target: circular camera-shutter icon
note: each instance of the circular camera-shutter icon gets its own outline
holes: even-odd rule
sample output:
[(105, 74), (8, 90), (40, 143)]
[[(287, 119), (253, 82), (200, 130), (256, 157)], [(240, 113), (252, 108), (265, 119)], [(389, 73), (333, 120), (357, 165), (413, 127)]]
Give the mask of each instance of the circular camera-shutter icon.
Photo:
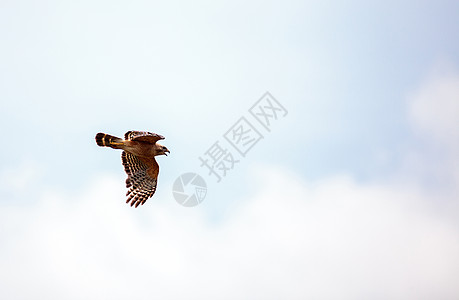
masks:
[(206, 183), (203, 178), (199, 175), (195, 173), (185, 173), (178, 177), (175, 181), (173, 185), (173, 194), (176, 201), (181, 205), (187, 207), (192, 207), (196, 206), (201, 203), (204, 199), (206, 195), (207, 191), (207, 187)]

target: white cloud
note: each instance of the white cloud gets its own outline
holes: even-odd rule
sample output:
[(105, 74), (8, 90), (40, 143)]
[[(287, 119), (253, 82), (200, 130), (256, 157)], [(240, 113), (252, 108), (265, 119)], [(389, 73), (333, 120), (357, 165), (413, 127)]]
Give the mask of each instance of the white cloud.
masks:
[(140, 209), (132, 209), (122, 203), (123, 190), (118, 179), (100, 178), (83, 195), (69, 196), (45, 193), (36, 207), (22, 208), (10, 207), (1, 209), (2, 226), (1, 273), (1, 299), (34, 299), (38, 296), (49, 299), (152, 299), (254, 299), (303, 298), (338, 299), (377, 298), (389, 299), (457, 298), (459, 291), (456, 283), (459, 276), (459, 235), (456, 226), (430, 211), (428, 201), (417, 191), (398, 190), (385, 186), (360, 186), (347, 177), (328, 179), (313, 185), (283, 170), (267, 168), (253, 174), (259, 181), (254, 197), (250, 197), (224, 221), (218, 225), (206, 223), (201, 209), (184, 209), (173, 202), (163, 205), (154, 202)]
[(1, 171), (0, 176), (0, 180), (1, 184), (7, 187), (16, 191), (20, 191), (25, 189), (36, 180), (43, 175), (43, 166), (34, 161), (29, 159), (22, 161), (20, 165), (15, 167), (6, 168)]
[(428, 134), (432, 137), (441, 142), (453, 144), (456, 148), (459, 144), (459, 75), (446, 71), (437, 71), (437, 73), (429, 78), (426, 83), (417, 90), (411, 97), (409, 104), (409, 109), (410, 117), (415, 129), (422, 134)]
[[(119, 178), (100, 176), (82, 194), (72, 195), (56, 191), (54, 187), (46, 191), (37, 190), (37, 201), (27, 206), (0, 203), (0, 239), (3, 245), (0, 251), (0, 299), (127, 299), (256, 299), (434, 299), (457, 299), (459, 295), (459, 234), (456, 211), (445, 213), (436, 205), (446, 199), (454, 199), (454, 194), (437, 189), (428, 193), (416, 180), (411, 185), (389, 184), (358, 184), (350, 176), (339, 176), (315, 182), (305, 180), (287, 170), (266, 166), (253, 169), (251, 178), (257, 180), (252, 194), (242, 201), (218, 223), (207, 222), (204, 208), (206, 202), (194, 209), (184, 209), (172, 201), (150, 201), (143, 207), (134, 210), (123, 203), (124, 190)], [(438, 172), (447, 175), (457, 171), (457, 166), (448, 164), (458, 157), (453, 150), (455, 146), (444, 133), (449, 130), (454, 137), (455, 122), (456, 76), (427, 81), (410, 99), (410, 114), (414, 127), (426, 140), (426, 145), (439, 143), (446, 153)], [(7, 174), (30, 174), (23, 178), (19, 175), (1, 178), (17, 192), (36, 180), (39, 173), (23, 166)], [(432, 159), (420, 149), (416, 163), (432, 169)], [(165, 192), (155, 197), (167, 197)]]
[(421, 140), (416, 148), (413, 148), (407, 156), (406, 163), (413, 172), (418, 174), (430, 176), (430, 182), (438, 181), (450, 187), (458, 193), (459, 181), (459, 75), (456, 70), (452, 69), (451, 64), (443, 63), (438, 63), (434, 66), (433, 70), (420, 87), (415, 90), (409, 97), (408, 106), (408, 116), (414, 131)]

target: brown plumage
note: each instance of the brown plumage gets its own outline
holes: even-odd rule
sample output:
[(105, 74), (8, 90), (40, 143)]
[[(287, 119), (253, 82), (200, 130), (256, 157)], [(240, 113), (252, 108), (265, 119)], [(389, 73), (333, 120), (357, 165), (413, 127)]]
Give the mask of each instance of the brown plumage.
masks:
[(126, 187), (129, 189), (126, 195), (128, 197), (126, 203), (131, 203), (131, 205), (137, 207), (144, 204), (148, 198), (152, 197), (156, 190), (157, 181), (159, 170), (159, 166), (155, 159), (155, 156), (162, 155), (166, 155), (171, 152), (164, 146), (156, 142), (165, 138), (155, 133), (140, 131), (129, 131), (125, 133), (124, 140), (114, 136), (102, 133), (98, 133), (95, 138), (97, 145), (104, 147), (110, 147), (116, 149), (122, 149), (122, 161), (125, 171), (129, 177), (126, 180)]

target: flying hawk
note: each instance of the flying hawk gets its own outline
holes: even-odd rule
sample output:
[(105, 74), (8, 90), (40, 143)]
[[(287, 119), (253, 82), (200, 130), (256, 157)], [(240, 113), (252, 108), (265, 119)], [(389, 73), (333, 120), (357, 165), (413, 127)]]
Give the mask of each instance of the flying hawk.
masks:
[(126, 187), (129, 189), (126, 195), (128, 197), (126, 203), (130, 202), (131, 206), (138, 207), (139, 204), (144, 204), (148, 198), (152, 197), (156, 190), (157, 181), (159, 170), (159, 166), (155, 159), (155, 156), (162, 155), (166, 155), (171, 152), (164, 146), (156, 142), (165, 138), (158, 134), (142, 131), (129, 131), (125, 133), (124, 140), (114, 136), (98, 132), (95, 138), (97, 145), (104, 147), (110, 147), (116, 149), (122, 149), (122, 163), (128, 176), (126, 180)]

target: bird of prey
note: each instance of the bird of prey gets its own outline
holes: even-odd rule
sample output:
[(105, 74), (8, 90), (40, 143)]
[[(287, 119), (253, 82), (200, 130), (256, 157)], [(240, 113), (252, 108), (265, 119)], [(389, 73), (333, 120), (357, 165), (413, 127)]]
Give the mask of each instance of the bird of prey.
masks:
[(155, 159), (155, 156), (162, 155), (166, 155), (171, 152), (164, 146), (156, 142), (165, 138), (158, 134), (142, 131), (129, 131), (125, 133), (124, 140), (114, 136), (102, 133), (97, 133), (95, 139), (98, 146), (105, 147), (110, 147), (116, 149), (122, 149), (122, 163), (127, 174), (126, 185), (128, 189), (126, 196), (128, 196), (126, 203), (130, 202), (131, 206), (139, 207), (139, 203), (143, 205), (156, 191), (157, 181), (159, 170), (159, 166)]

